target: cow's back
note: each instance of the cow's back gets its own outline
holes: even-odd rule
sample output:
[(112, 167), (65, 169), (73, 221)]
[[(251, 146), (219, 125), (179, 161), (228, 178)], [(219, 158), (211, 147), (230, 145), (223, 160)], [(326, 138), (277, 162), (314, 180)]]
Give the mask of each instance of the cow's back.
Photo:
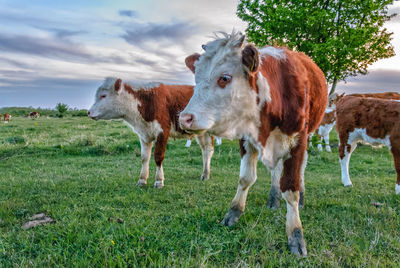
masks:
[(337, 124), (337, 128), (339, 135), (352, 132), (356, 128), (365, 129), (368, 136), (382, 139), (391, 132), (395, 124), (399, 123), (400, 119), (400, 103), (396, 101), (373, 98), (366, 98), (351, 96), (345, 96), (336, 104)]

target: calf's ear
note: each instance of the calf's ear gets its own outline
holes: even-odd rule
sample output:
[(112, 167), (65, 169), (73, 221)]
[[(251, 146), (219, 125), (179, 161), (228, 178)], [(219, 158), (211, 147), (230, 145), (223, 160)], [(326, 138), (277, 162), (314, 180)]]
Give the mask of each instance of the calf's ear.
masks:
[(191, 55), (187, 57), (186, 56), (185, 62), (186, 66), (194, 73), (195, 73), (195, 68), (194, 63), (200, 58), (200, 54), (196, 53)]
[(256, 72), (259, 66), (259, 61), (260, 61), (259, 57), (259, 53), (257, 49), (254, 45), (250, 44), (248, 44), (243, 48), (242, 53), (242, 62), (247, 68), (251, 73)]
[(115, 91), (119, 91), (121, 87), (122, 83), (122, 80), (118, 78), (115, 82), (114, 85), (114, 89)]

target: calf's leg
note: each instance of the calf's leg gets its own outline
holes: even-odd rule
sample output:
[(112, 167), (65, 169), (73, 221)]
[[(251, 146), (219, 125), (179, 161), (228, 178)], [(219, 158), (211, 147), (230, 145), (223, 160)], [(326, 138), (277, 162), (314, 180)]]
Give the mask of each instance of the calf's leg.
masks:
[(352, 186), (352, 183), (350, 179), (349, 172), (349, 163), (352, 152), (354, 151), (357, 146), (356, 142), (352, 143), (351, 145), (344, 141), (340, 140), (339, 151), (340, 162), (341, 168), (341, 176), (342, 182), (344, 186)]
[(156, 172), (154, 188), (162, 188), (164, 185), (164, 177), (162, 163), (164, 159), (166, 146), (167, 144), (169, 133), (160, 133), (157, 138), (156, 144), (154, 152), (154, 157), (156, 164)]
[(231, 203), (230, 209), (221, 223), (227, 226), (231, 226), (235, 224), (238, 220), (244, 211), (248, 192), (249, 188), (253, 185), (256, 180), (257, 176), (256, 172), (258, 152), (251, 144), (244, 140), (240, 140), (241, 152), (242, 155), (240, 169), (240, 175), (239, 182), (236, 194), (234, 198)]
[(137, 184), (137, 186), (142, 186), (146, 185), (149, 173), (149, 165), (153, 143), (154, 142), (145, 142), (144, 140), (140, 139), (141, 149), (141, 159), (142, 163), (140, 175), (139, 180)]
[(205, 134), (200, 136), (196, 136), (196, 139), (201, 148), (202, 152), (203, 164), (203, 172), (201, 178), (201, 180), (208, 180), (210, 177), (210, 165), (212, 156), (214, 152), (213, 138), (209, 135)]
[(309, 152), (305, 151), (304, 157), (301, 168), (300, 173), (300, 192), (299, 203), (299, 207), (300, 209), (304, 207), (305, 186), (305, 170), (307, 165), (308, 157), (308, 153)]
[(327, 152), (331, 152), (331, 148), (329, 142), (329, 133), (325, 135), (324, 134), (324, 138), (323, 136), (325, 144), (325, 148)]

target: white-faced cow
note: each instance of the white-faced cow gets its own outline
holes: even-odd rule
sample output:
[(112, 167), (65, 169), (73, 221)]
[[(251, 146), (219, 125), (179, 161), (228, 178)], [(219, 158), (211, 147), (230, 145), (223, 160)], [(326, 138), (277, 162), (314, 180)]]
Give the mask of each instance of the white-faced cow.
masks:
[(349, 163), (352, 152), (356, 149), (357, 143), (362, 141), (372, 145), (377, 144), (382, 144), (388, 146), (393, 154), (394, 164), (397, 174), (397, 182), (395, 186), (396, 195), (400, 193), (400, 102), (393, 100), (387, 100), (375, 98), (366, 98), (351, 96), (347, 96), (338, 102), (337, 107), (337, 122), (336, 126), (339, 136), (340, 143), (339, 146), (339, 155), (340, 159), (342, 183), (346, 186), (352, 185), (349, 175)]
[(36, 117), (36, 119), (40, 117), (40, 114), (36, 111), (34, 111), (30, 113), (29, 116), (31, 119), (35, 119)]
[[(156, 164), (156, 179), (154, 187), (159, 188), (164, 186), (164, 177), (162, 164), (168, 139), (170, 136), (178, 138), (191, 138), (195, 136), (187, 132), (181, 129), (178, 122), (179, 114), (187, 104), (193, 93), (193, 86), (179, 85), (168, 85), (157, 83), (152, 83), (145, 85), (133, 85), (126, 83), (122, 83), (122, 79), (112, 78), (107, 78), (104, 82), (98, 89), (95, 98), (95, 102), (88, 112), (88, 116), (95, 120), (102, 119), (124, 119), (139, 137), (141, 145), (141, 150), (142, 166), (138, 183), (138, 186), (146, 185), (149, 172), (149, 164), (153, 142), (156, 142), (154, 153), (154, 157)], [(210, 173), (210, 162), (214, 150), (212, 137), (207, 134), (197, 135), (196, 138), (202, 150), (203, 160), (203, 172), (201, 178), (203, 181), (209, 179)]]
[(192, 98), (180, 115), (180, 123), (184, 129), (197, 133), (209, 132), (214, 135), (229, 138), (240, 138), (241, 154), (240, 177), (236, 195), (222, 223), (229, 226), (235, 224), (244, 211), (247, 196), (249, 189), (256, 179), (257, 158), (268, 168), (272, 170), (272, 183), (269, 204), (276, 204), (282, 195), (287, 205), (286, 229), (290, 251), (297, 255), (307, 254), (299, 212), (300, 192), (304, 193), (304, 182), (303, 177), (307, 159), (306, 151), (308, 135), (317, 128), (323, 116), (328, 100), (326, 81), (323, 73), (313, 61), (303, 53), (292, 52), (285, 48), (267, 47), (259, 50), (252, 44), (243, 45), (245, 36), (234, 32), (203, 45), (205, 52), (201, 55), (195, 54), (188, 57), (185, 62), (195, 74), (196, 84)]

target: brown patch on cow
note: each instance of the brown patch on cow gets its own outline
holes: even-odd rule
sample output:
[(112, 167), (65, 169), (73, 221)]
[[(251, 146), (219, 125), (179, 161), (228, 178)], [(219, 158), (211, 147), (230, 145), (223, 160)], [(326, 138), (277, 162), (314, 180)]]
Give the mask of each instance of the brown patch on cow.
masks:
[(286, 56), (286, 60), (279, 60), (267, 55), (263, 55), (261, 64), (259, 71), (267, 80), (270, 87), (271, 102), (264, 105), (260, 112), (260, 118), (261, 122), (259, 140), (264, 147), (270, 132), (277, 127), (286, 135), (291, 135), (304, 129), (307, 128), (306, 133), (310, 133), (317, 128), (322, 119), (327, 103), (327, 88), (324, 74), (312, 60), (304, 54), (283, 49)]
[(348, 144), (347, 144), (350, 133), (354, 131), (357, 128), (365, 129), (368, 136), (377, 139), (377, 138), (384, 139), (388, 134), (391, 147), (391, 151), (394, 159), (394, 163), (397, 174), (397, 184), (400, 184), (400, 103), (396, 101), (366, 97), (346, 96), (337, 103), (336, 110), (337, 115), (336, 128), (338, 132), (340, 141), (339, 152), (340, 158), (344, 157), (345, 148), (349, 153), (352, 147)]
[(185, 58), (185, 63), (188, 68), (194, 73), (195, 73), (195, 68), (194, 63), (200, 58), (200, 54), (196, 53), (194, 54), (193, 54)]
[(168, 85), (160, 84), (156, 87), (145, 89), (134, 89), (128, 84), (124, 83), (124, 90), (135, 97), (140, 103), (138, 109), (143, 119), (148, 122), (156, 121), (160, 124), (163, 131), (157, 138), (154, 153), (154, 158), (157, 166), (161, 166), (165, 155), (166, 146), (171, 129), (171, 126), (175, 128), (174, 131), (184, 134), (187, 133), (179, 127), (179, 114), (186, 106), (193, 94), (193, 86), (183, 85)]
[(246, 153), (246, 148), (245, 150), (244, 144), (245, 140), (242, 138), (240, 139), (239, 140), (240, 155), (242, 159), (243, 157)]
[(3, 113), (3, 118), (4, 122), (9, 122), (10, 116), (9, 114), (5, 113), (4, 115)]

